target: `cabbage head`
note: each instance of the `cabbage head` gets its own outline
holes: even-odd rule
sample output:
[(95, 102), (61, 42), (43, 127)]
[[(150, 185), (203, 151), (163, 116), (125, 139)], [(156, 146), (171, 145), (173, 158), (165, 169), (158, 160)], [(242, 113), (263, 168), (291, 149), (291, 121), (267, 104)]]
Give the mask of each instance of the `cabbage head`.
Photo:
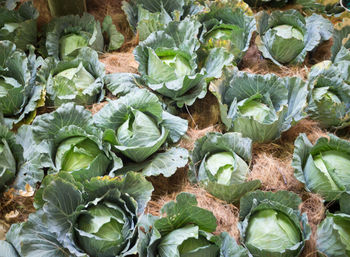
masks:
[(186, 19), (180, 22), (176, 21), (171, 22), (161, 31), (153, 32), (149, 37), (138, 45), (134, 51), (135, 58), (139, 65), (138, 69), (144, 84), (152, 90), (165, 97), (168, 104), (173, 104), (180, 108), (185, 105), (192, 105), (198, 97), (200, 99), (206, 95), (207, 89), (207, 81), (214, 77), (220, 77), (222, 69), (225, 65), (230, 65), (233, 59), (233, 55), (221, 48), (215, 48), (210, 51), (204, 62), (197, 54), (200, 44), (198, 38), (200, 22)]
[(126, 176), (113, 178), (107, 177), (96, 177), (81, 184), (70, 175), (64, 172), (54, 175), (50, 175), (45, 178), (45, 187), (42, 194), (44, 207), (31, 214), (25, 223), (14, 225), (7, 234), (7, 241), (13, 245), (21, 256), (41, 256), (54, 257), (73, 256), (120, 257), (133, 255), (137, 253), (139, 219), (142, 215), (153, 190), (152, 184), (141, 175), (130, 171)]
[(218, 198), (231, 203), (238, 202), (241, 196), (260, 187), (260, 180), (246, 181), (249, 174), (249, 164), (251, 160), (252, 142), (249, 138), (243, 138), (241, 134), (235, 132), (231, 132), (224, 134), (211, 132), (196, 141), (195, 146), (191, 154), (191, 160), (189, 174), (189, 178), (192, 183), (198, 183), (204, 187), (211, 194)]
[(329, 61), (322, 62), (313, 66), (309, 74), (309, 78), (311, 89), (311, 91), (309, 95), (308, 106), (306, 110), (311, 118), (318, 121), (323, 128), (342, 128), (348, 126), (350, 123), (350, 60), (348, 61), (339, 61), (333, 64)]
[(294, 173), (296, 177), (300, 182), (304, 183), (307, 190), (320, 194), (326, 201), (330, 201), (339, 199), (345, 191), (349, 191), (350, 187), (350, 176), (349, 172), (350, 166), (350, 142), (339, 138), (329, 133), (329, 139), (325, 137), (319, 138), (316, 143), (312, 145), (305, 134), (301, 134), (295, 141), (295, 150), (294, 150), (292, 166), (295, 168)]
[(241, 1), (222, 2), (214, 1), (207, 7), (208, 11), (200, 14), (198, 19), (203, 25), (203, 30), (201, 34), (201, 49), (204, 55), (208, 54), (212, 48), (219, 48), (221, 47), (225, 49), (230, 53), (234, 55), (235, 62), (238, 63), (243, 57), (249, 46), (252, 35), (255, 29), (255, 20), (249, 7)]
[(281, 11), (275, 11), (270, 14), (261, 11), (256, 17), (257, 23), (257, 28), (259, 35), (256, 39), (256, 43), (259, 49), (262, 53), (264, 57), (269, 59), (278, 65), (299, 64), (305, 60), (307, 53), (313, 50), (322, 42), (328, 40), (332, 37), (333, 29), (332, 23), (328, 20), (317, 14), (304, 18), (300, 12), (293, 10)]
[(0, 111), (3, 115), (5, 124), (11, 129), (13, 126), (18, 127), (24, 123), (31, 123), (36, 114), (36, 109), (44, 104), (43, 90), (43, 86), (36, 83), (36, 70), (41, 64), (41, 59), (36, 57), (34, 53), (34, 48), (30, 48), (28, 57), (22, 50), (16, 49), (15, 44), (9, 41), (0, 41)]
[(301, 204), (301, 199), (294, 193), (286, 191), (279, 191), (275, 193), (271, 192), (254, 191), (241, 198), (240, 205), (240, 222), (239, 226), (241, 234), (241, 241), (253, 256), (275, 256), (296, 257), (300, 255), (305, 245), (305, 242), (310, 238), (311, 230), (305, 213), (301, 214), (297, 207)]
[(225, 124), (227, 131), (232, 131), (242, 133), (243, 137), (248, 137), (255, 142), (266, 142), (274, 140), (280, 137), (281, 133), (289, 129), (295, 123), (304, 117), (303, 111), (306, 104), (307, 92), (307, 84), (299, 78), (295, 77), (286, 77), (282, 78), (272, 74), (263, 75), (246, 73), (235, 70), (231, 71), (227, 69), (223, 77), (215, 81), (210, 84), (210, 89), (219, 100), (221, 120)]
[(59, 61), (50, 57), (46, 59), (42, 67), (38, 73), (41, 84), (45, 84), (47, 93), (46, 96), (48, 105), (57, 107), (65, 103), (72, 102), (81, 105), (90, 105), (101, 101), (104, 97), (104, 83), (105, 69), (103, 64), (98, 59), (98, 54), (93, 50), (87, 47), (78, 50), (74, 53), (76, 56), (73, 60), (65, 61)]
[(168, 177), (175, 173), (177, 167), (182, 167), (186, 165), (188, 160), (188, 154), (186, 149), (176, 147), (172, 147), (165, 152), (159, 152), (164, 149), (166, 142), (175, 143), (187, 132), (187, 121), (173, 115), (163, 110), (158, 98), (152, 93), (145, 89), (140, 89), (116, 100), (111, 101), (93, 116), (96, 126), (104, 130), (104, 140), (112, 145), (115, 152), (120, 153), (127, 158), (124, 163), (125, 167), (119, 172), (125, 172), (129, 170), (137, 171), (142, 169), (144, 176), (157, 175), (162, 174)]
[(140, 41), (145, 40), (151, 33), (159, 30), (163, 30), (169, 22), (176, 20), (182, 20), (189, 16), (195, 15), (203, 9), (203, 6), (196, 4), (194, 0), (175, 0), (171, 1), (161, 0), (157, 1), (147, 0), (132, 0), (130, 1), (123, 1), (122, 8), (127, 17), (127, 19), (132, 30), (135, 34), (138, 33)]
[(170, 256), (185, 257), (193, 257), (206, 256), (211, 257), (226, 256), (230, 256), (234, 253), (238, 257), (247, 257), (248, 253), (242, 246), (238, 246), (234, 239), (225, 232), (216, 237), (212, 233), (216, 228), (216, 218), (210, 211), (197, 207), (197, 201), (194, 195), (187, 193), (181, 193), (176, 196), (176, 201), (169, 202), (164, 205), (161, 210), (162, 217), (157, 217), (150, 215), (144, 216), (141, 221), (139, 227), (140, 239), (140, 243), (138, 248), (140, 257), (166, 257)]
[(110, 147), (102, 142), (102, 131), (94, 127), (91, 113), (81, 106), (77, 106), (72, 103), (68, 103), (63, 105), (55, 111), (37, 117), (32, 124), (33, 139), (42, 156), (39, 165), (39, 169), (48, 169), (49, 174), (65, 171), (73, 175), (74, 178), (80, 181), (97, 176), (102, 176), (122, 166), (122, 161), (110, 151)]
[(85, 13), (81, 16), (77, 15), (71, 15), (53, 18), (47, 26), (45, 31), (46, 35), (45, 50), (48, 56), (61, 60), (72, 59), (68, 56), (74, 51), (83, 47), (89, 47), (97, 51), (102, 52), (104, 47), (104, 41), (99, 21), (96, 21), (94, 17), (91, 14)]
[(326, 217), (317, 228), (317, 248), (320, 253), (320, 256), (328, 256), (337, 257), (346, 256), (350, 256), (350, 215), (342, 213), (333, 214), (329, 212)]
[[(37, 19), (39, 15), (38, 11), (34, 7), (32, 1), (28, 1), (21, 4), (18, 9), (14, 10), (10, 10), (5, 7), (0, 7), (0, 40), (8, 40), (14, 43), (18, 49), (20, 49), (24, 51), (27, 50), (27, 45), (35, 45), (37, 41)], [(8, 1), (7, 5), (10, 4), (11, 5), (10, 1)]]

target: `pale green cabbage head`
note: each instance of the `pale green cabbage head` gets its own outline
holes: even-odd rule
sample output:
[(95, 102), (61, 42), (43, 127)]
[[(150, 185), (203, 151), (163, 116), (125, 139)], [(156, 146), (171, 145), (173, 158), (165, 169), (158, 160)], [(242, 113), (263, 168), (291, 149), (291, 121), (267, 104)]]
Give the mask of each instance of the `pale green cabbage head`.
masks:
[(59, 145), (57, 149), (55, 162), (57, 167), (61, 167), (61, 170), (68, 171), (73, 171), (82, 169), (87, 167), (96, 159), (98, 155), (103, 154), (103, 151), (99, 149), (99, 147), (91, 140), (85, 137), (77, 136), (76, 137), (72, 137), (65, 140)]
[(350, 215), (343, 213), (331, 214), (333, 213), (328, 213), (326, 217), (317, 228), (317, 248), (318, 252), (324, 256), (333, 256), (335, 257), (350, 256)]
[(164, 56), (159, 58), (163, 61), (162, 62), (174, 69), (174, 71), (177, 77), (181, 77), (183, 76), (190, 75), (191, 73), (191, 68), (189, 62), (185, 58), (180, 55), (176, 55), (172, 56)]
[(271, 209), (263, 210), (254, 213), (250, 218), (245, 241), (248, 249), (252, 246), (262, 249), (275, 252), (283, 251), (288, 248), (290, 248), (297, 244), (301, 241), (300, 233), (288, 216), (281, 212)]
[(233, 154), (230, 152), (222, 152), (220, 153), (216, 153), (212, 155), (208, 158), (206, 162), (206, 166), (209, 171), (216, 179), (219, 184), (229, 185), (231, 181), (230, 179), (232, 174), (233, 171), (234, 173), (235, 165), (235, 160)]
[(126, 231), (132, 229), (125, 213), (117, 204), (108, 202), (100, 202), (99, 204), (93, 205), (82, 211), (82, 212), (78, 218), (76, 228), (78, 233), (76, 233), (78, 243), (80, 247), (84, 249), (84, 251), (92, 256), (113, 256), (118, 255), (127, 244), (125, 236)]
[(95, 78), (86, 70), (81, 62), (77, 67), (67, 69), (60, 72), (53, 77), (53, 89), (56, 94), (56, 98), (54, 101), (55, 105), (60, 105), (64, 102), (70, 97), (75, 96), (75, 100), (77, 104), (90, 104), (96, 101), (96, 95), (87, 94), (85, 91), (95, 82)]
[(290, 25), (282, 25), (274, 27), (266, 32), (266, 37), (270, 38), (270, 42), (268, 48), (273, 58), (279, 62), (284, 64), (290, 62), (296, 58), (301, 52), (304, 48), (304, 36), (301, 31), (294, 27)]
[(239, 108), (241, 115), (245, 117), (251, 117), (255, 120), (261, 123), (263, 123), (268, 116), (273, 115), (274, 115), (275, 112), (269, 108), (266, 104), (256, 101), (252, 100), (254, 101), (247, 101), (241, 106)]
[(65, 59), (67, 55), (68, 55), (77, 49), (87, 46), (88, 46), (88, 39), (81, 35), (73, 34), (69, 34), (67, 35), (66, 35), (61, 38), (60, 39), (59, 46), (60, 44), (60, 53), (61, 59)]
[(294, 173), (298, 180), (305, 184), (306, 188), (310, 191), (320, 194), (327, 201), (332, 201), (340, 198), (344, 192), (350, 190), (350, 150), (349, 152), (350, 142), (339, 138), (329, 133), (329, 138), (325, 137), (319, 138), (316, 143), (312, 145), (305, 134), (301, 134), (295, 141), (295, 150), (294, 150), (292, 166), (295, 168)]

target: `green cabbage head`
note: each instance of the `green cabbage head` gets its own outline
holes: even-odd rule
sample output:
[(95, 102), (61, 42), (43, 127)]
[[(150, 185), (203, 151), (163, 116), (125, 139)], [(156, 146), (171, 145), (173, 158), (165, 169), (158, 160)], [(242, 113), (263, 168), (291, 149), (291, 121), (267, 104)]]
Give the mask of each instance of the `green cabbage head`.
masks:
[(301, 63), (305, 60), (306, 54), (316, 48), (321, 42), (328, 40), (332, 37), (333, 29), (332, 23), (328, 20), (317, 14), (304, 18), (302, 14), (296, 10), (291, 9), (286, 11), (275, 11), (270, 14), (261, 11), (256, 17), (257, 21), (257, 26), (259, 35), (256, 39), (256, 43), (259, 49), (265, 58), (268, 58), (278, 65), (297, 64)]
[[(176, 143), (187, 130), (187, 122), (164, 111), (157, 96), (145, 89), (139, 89), (131, 93), (119, 98), (118, 100), (112, 101), (98, 112), (94, 117), (96, 125), (104, 130), (104, 140), (112, 144), (113, 148), (127, 157), (132, 161), (140, 164), (160, 150), (163, 144), (168, 140)], [(166, 161), (168, 164), (178, 158), (172, 158)], [(168, 168), (164, 166), (163, 169)]]
[(99, 159), (101, 154), (103, 157), (103, 151), (99, 149), (96, 143), (85, 137), (77, 136), (66, 139), (62, 142), (60, 144), (57, 149), (55, 161), (56, 165), (62, 170), (67, 171), (73, 171), (78, 170), (89, 167), (95, 160)]
[(319, 252), (323, 254), (322, 256), (332, 256), (337, 257), (346, 256), (350, 256), (350, 215), (342, 213), (333, 214), (329, 212), (325, 218), (318, 227), (317, 232), (317, 248)]
[(122, 162), (115, 154), (110, 151), (110, 147), (104, 144), (102, 140), (102, 132), (94, 127), (91, 113), (82, 106), (77, 106), (72, 103), (68, 103), (63, 105), (53, 112), (42, 115), (36, 118), (31, 126), (33, 133), (33, 137), (35, 144), (40, 145), (40, 153), (43, 155), (38, 164), (38, 169), (48, 169), (48, 174), (64, 171), (72, 175), (75, 179), (80, 180), (90, 179), (93, 177), (106, 175), (109, 171), (122, 166)]
[(87, 46), (88, 46), (88, 38), (85, 37), (81, 35), (75, 34), (70, 34), (66, 35), (61, 38), (60, 39), (59, 46), (60, 44), (60, 53), (61, 59), (62, 59), (67, 56), (71, 53), (77, 49)]
[(305, 243), (310, 237), (311, 231), (306, 214), (301, 214), (298, 208), (301, 203), (301, 199), (294, 193), (287, 191), (269, 192), (255, 191), (247, 194), (241, 198), (240, 205), (240, 222), (239, 227), (241, 234), (241, 240), (250, 252), (252, 256), (275, 256), (296, 257), (300, 255), (303, 250)]
[(328, 201), (339, 199), (343, 192), (350, 189), (350, 176), (349, 172), (350, 166), (350, 154), (349, 149), (350, 143), (333, 135), (329, 135), (330, 139), (324, 137), (319, 139), (313, 146), (304, 134), (302, 134), (295, 140), (295, 148), (292, 165), (295, 169), (295, 175), (297, 179), (304, 183), (307, 189), (313, 192), (318, 193), (324, 197)]
[(311, 91), (309, 95), (308, 106), (306, 110), (311, 118), (318, 121), (323, 128), (342, 128), (348, 126), (350, 123), (350, 86), (349, 82), (350, 76), (349, 69), (350, 65), (350, 61), (344, 61), (346, 60), (333, 63), (330, 61), (323, 61), (313, 66), (309, 74), (309, 80), (311, 87)]
[(189, 174), (189, 178), (192, 183), (198, 183), (206, 189), (211, 194), (218, 198), (228, 202), (238, 202), (241, 196), (250, 191), (257, 189), (260, 185), (260, 180), (247, 181), (249, 173), (249, 165), (251, 158), (252, 141), (248, 138), (244, 138), (240, 133), (230, 132), (225, 134), (217, 133), (209, 133), (196, 141), (194, 149), (192, 153)]
[(199, 21), (203, 24), (203, 28), (201, 38), (201, 49), (206, 56), (210, 50), (214, 48), (222, 48), (234, 55), (235, 62), (237, 63), (241, 60), (248, 49), (253, 32), (256, 28), (255, 21), (249, 6), (242, 1), (238, 0), (239, 1), (208, 1), (208, 10), (199, 14)]
[(244, 137), (248, 137), (255, 142), (266, 142), (274, 140), (280, 137), (281, 133), (287, 130), (296, 122), (302, 119), (304, 115), (303, 109), (305, 108), (308, 93), (307, 84), (299, 78), (295, 77), (279, 77), (273, 74), (260, 75), (237, 71), (236, 69), (226, 69), (223, 77), (211, 83), (210, 89), (218, 99), (219, 103), (221, 120), (225, 124), (227, 131), (232, 131), (241, 133)]
[(44, 104), (44, 100), (42, 94), (44, 86), (36, 84), (36, 70), (40, 65), (41, 61), (38, 61), (42, 58), (36, 58), (34, 51), (34, 47), (30, 47), (28, 56), (25, 52), (16, 48), (15, 44), (9, 41), (0, 41), (0, 111), (3, 115), (5, 124), (11, 129), (13, 126), (18, 127), (24, 123), (31, 123), (36, 114), (36, 109)]
[[(16, 249), (20, 256), (47, 256), (51, 257), (66, 256), (123, 257), (136, 255), (139, 240), (138, 229), (139, 220), (142, 216), (148, 201), (150, 200), (153, 189), (152, 184), (146, 180), (143, 175), (133, 172), (129, 172), (124, 176), (112, 178), (107, 176), (103, 177), (96, 177), (79, 183), (68, 173), (62, 171), (56, 174), (46, 176), (41, 186), (43, 192), (37, 200), (42, 201), (45, 207), (30, 215), (29, 220), (19, 226), (15, 225), (8, 234), (7, 239)], [(0, 251), (3, 252), (3, 245), (0, 244)], [(21, 244), (16, 243), (15, 240), (20, 240)]]
[(89, 105), (101, 101), (104, 96), (104, 92), (103, 88), (104, 84), (105, 69), (103, 64), (99, 62), (97, 52), (87, 47), (74, 51), (74, 59), (70, 60), (60, 61), (51, 57), (46, 59), (42, 67), (38, 73), (41, 83), (46, 85), (48, 105), (59, 106), (65, 103), (72, 102), (82, 105)]
[(282, 212), (271, 209), (264, 210), (258, 211), (251, 216), (249, 220), (249, 225), (247, 229), (245, 242), (248, 249), (251, 247), (263, 249), (269, 251), (283, 251), (288, 248), (292, 247), (300, 242), (301, 236), (299, 231), (295, 224), (291, 221), (287, 215)]
[(127, 244), (127, 231), (133, 229), (133, 224), (129, 222), (127, 213), (115, 203), (106, 201), (107, 202), (101, 202), (96, 205), (92, 204), (82, 211), (77, 220), (76, 231), (77, 231), (76, 235), (78, 243), (82, 249), (91, 256), (114, 256), (121, 252)]

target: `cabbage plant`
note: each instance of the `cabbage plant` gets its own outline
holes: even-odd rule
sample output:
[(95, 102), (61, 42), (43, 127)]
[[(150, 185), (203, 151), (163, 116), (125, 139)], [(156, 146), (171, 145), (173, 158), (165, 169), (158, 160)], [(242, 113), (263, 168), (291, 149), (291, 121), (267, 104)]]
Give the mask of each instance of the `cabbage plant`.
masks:
[(147, 176), (155, 176), (162, 174), (167, 177), (175, 173), (177, 168), (186, 166), (188, 159), (188, 154), (187, 150), (177, 147), (172, 147), (164, 152), (167, 142), (174, 143), (180, 140), (187, 130), (187, 121), (182, 119), (167, 112), (162, 109), (162, 105), (156, 95), (145, 89), (139, 89), (132, 93), (118, 99), (110, 102), (94, 115), (94, 121), (96, 126), (104, 131), (103, 139), (107, 142), (111, 144), (114, 151), (121, 154), (126, 157), (123, 169), (117, 171), (117, 174), (126, 172), (130, 170), (137, 171), (142, 170), (143, 174)]
[(199, 22), (186, 19), (180, 22), (170, 22), (163, 31), (154, 32), (144, 41), (137, 46), (134, 51), (135, 58), (139, 65), (138, 69), (141, 76), (147, 86), (154, 91), (169, 99), (169, 103), (175, 103), (179, 107), (185, 105), (192, 105), (197, 98), (202, 98), (206, 95), (207, 89), (206, 79), (214, 77), (220, 77), (222, 69), (225, 65), (229, 65), (233, 59), (233, 55), (221, 48), (213, 48), (202, 67), (197, 66), (200, 61), (196, 52), (201, 44), (197, 38), (200, 26)]
[(104, 97), (104, 88), (103, 90), (105, 71), (104, 64), (99, 62), (98, 55), (95, 51), (90, 48), (86, 47), (78, 50), (74, 53), (75, 58), (72, 60), (60, 61), (50, 57), (46, 59), (38, 73), (40, 78), (41, 84), (45, 84), (46, 90), (47, 105), (58, 107), (64, 103), (73, 102), (80, 105), (89, 105), (101, 101)]
[(331, 61), (325, 61), (313, 66), (309, 74), (309, 79), (311, 90), (309, 95), (308, 106), (306, 110), (310, 117), (316, 120), (325, 128), (341, 128), (350, 125), (350, 86), (349, 82), (350, 78), (350, 60), (348, 61), (339, 61), (332, 64)]
[(329, 40), (332, 36), (333, 30), (333, 26), (331, 22), (319, 15), (315, 14), (308, 17), (304, 18), (301, 13), (296, 10), (288, 10), (286, 11), (275, 11), (270, 14), (263, 12), (259, 13), (256, 17), (257, 23), (257, 28), (259, 35), (256, 39), (256, 43), (263, 56), (273, 61), (276, 65), (299, 64), (305, 60), (307, 53), (313, 50), (324, 41)]
[(248, 194), (241, 198), (240, 205), (240, 222), (239, 226), (241, 235), (241, 240), (253, 256), (275, 256), (296, 257), (300, 255), (305, 245), (305, 241), (309, 240), (311, 232), (306, 213), (301, 214), (297, 207), (301, 204), (301, 199), (294, 193), (286, 191), (279, 191), (275, 193), (271, 192), (255, 191)]
[(240, 1), (227, 2), (217, 2), (213, 1), (208, 7), (208, 11), (200, 14), (198, 19), (203, 25), (203, 30), (201, 34), (201, 48), (206, 56), (212, 48), (222, 47), (232, 54), (234, 55), (236, 63), (240, 61), (249, 47), (250, 41), (256, 25), (255, 20), (249, 7)]
[(279, 138), (282, 132), (288, 130), (291, 126), (304, 117), (303, 110), (306, 104), (307, 92), (307, 84), (297, 77), (286, 77), (282, 78), (272, 74), (261, 75), (257, 74), (252, 74), (235, 70), (232, 71), (226, 70), (224, 77), (210, 84), (211, 90), (219, 100), (221, 119), (228, 131), (240, 132), (244, 137), (248, 137), (257, 142), (267, 142)]
[(130, 256), (137, 253), (138, 229), (139, 218), (143, 213), (147, 203), (150, 199), (154, 187), (142, 175), (132, 172), (123, 177), (112, 178), (106, 177), (99, 177), (86, 181), (82, 184), (75, 181), (71, 175), (64, 172), (46, 178), (49, 180), (42, 195), (44, 204), (42, 208), (30, 215), (28, 221), (20, 224), (14, 224), (7, 234), (7, 241), (11, 243), (21, 256), (45, 256), (50, 257), (77, 256), (94, 256), (99, 257)]
[(210, 211), (197, 207), (197, 201), (194, 195), (187, 193), (179, 193), (176, 198), (176, 202), (172, 201), (165, 204), (161, 210), (162, 217), (156, 217), (151, 215), (143, 216), (139, 226), (140, 240), (138, 247), (140, 257), (166, 257), (170, 256), (183, 257), (189, 257), (206, 256), (210, 257), (227, 256), (247, 257), (248, 253), (242, 246), (238, 246), (234, 239), (224, 232), (217, 236), (212, 235), (216, 228), (216, 218)]
[(122, 162), (115, 154), (110, 151), (110, 146), (102, 142), (102, 131), (94, 127), (93, 122), (92, 114), (81, 106), (77, 106), (72, 103), (68, 103), (63, 105), (55, 111), (37, 117), (32, 124), (32, 129), (33, 139), (41, 156), (39, 165), (40, 169), (47, 169), (49, 174), (65, 171), (73, 175), (74, 178), (80, 181), (97, 176), (103, 176), (114, 170), (122, 167)]
[(17, 49), (15, 44), (9, 41), (0, 41), (0, 112), (4, 117), (5, 124), (10, 128), (14, 126), (18, 127), (23, 123), (30, 123), (36, 115), (36, 109), (44, 104), (43, 90), (43, 86), (36, 83), (36, 71), (41, 63), (41, 59), (36, 57), (34, 53), (34, 48), (30, 48), (30, 52), (28, 56), (21, 50)]
[(27, 45), (35, 45), (37, 41), (37, 19), (39, 15), (38, 11), (34, 8), (33, 3), (29, 1), (22, 3), (18, 9), (14, 10), (10, 10), (6, 7), (15, 8), (16, 4), (7, 0), (5, 7), (0, 6), (0, 40), (7, 40), (11, 41), (16, 44), (18, 49), (27, 50)]
[(249, 166), (252, 156), (252, 143), (251, 139), (242, 137), (241, 134), (234, 132), (224, 134), (211, 132), (196, 141), (195, 146), (191, 154), (191, 160), (189, 172), (190, 181), (194, 183), (200, 183), (210, 193), (220, 199), (230, 202), (236, 202), (246, 193), (259, 188), (261, 184), (259, 180), (250, 181), (246, 181), (250, 171)]
[(317, 228), (317, 247), (319, 255), (325, 257), (331, 256), (333, 257), (350, 256), (350, 215), (341, 213), (334, 214), (328, 213), (326, 217)]
[(183, 19), (188, 16), (194, 15), (201, 11), (203, 8), (192, 0), (175, 0), (171, 1), (161, 0), (154, 1), (150, 0), (133, 0), (129, 1), (123, 1), (122, 8), (127, 17), (129, 23), (131, 28), (136, 35), (137, 32), (141, 41), (145, 40), (152, 32), (159, 30), (163, 30), (166, 25), (171, 21), (176, 20)]
[[(85, 47), (89, 47), (101, 53), (106, 47), (106, 50), (111, 51), (120, 48), (124, 41), (124, 36), (119, 32), (117, 30), (110, 16), (106, 16), (101, 26), (100, 22), (95, 20), (94, 16), (85, 12), (82, 16), (76, 15), (70, 15), (53, 18), (45, 29), (46, 37), (42, 51), (44, 55), (50, 56), (54, 58), (63, 60), (72, 59), (69, 55), (78, 49)], [(102, 33), (106, 34), (106, 39), (105, 41)]]
[(350, 167), (350, 142), (339, 138), (329, 133), (329, 139), (325, 137), (319, 138), (316, 143), (312, 145), (305, 134), (301, 134), (295, 141), (295, 149), (293, 155), (293, 164), (295, 177), (304, 184), (307, 190), (313, 192), (320, 194), (327, 201), (339, 199), (344, 192), (350, 190), (350, 177), (348, 171)]

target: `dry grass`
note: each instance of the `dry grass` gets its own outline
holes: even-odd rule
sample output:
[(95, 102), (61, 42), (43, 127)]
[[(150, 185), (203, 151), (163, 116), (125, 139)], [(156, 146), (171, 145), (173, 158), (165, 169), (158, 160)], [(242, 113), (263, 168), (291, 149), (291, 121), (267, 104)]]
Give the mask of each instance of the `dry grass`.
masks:
[(29, 215), (35, 211), (33, 204), (33, 196), (26, 196), (20, 195), (12, 188), (0, 196), (0, 240), (4, 238), (5, 234), (10, 227), (11, 224), (22, 222), (27, 220)]
[(107, 73), (137, 73), (138, 65), (138, 64), (134, 58), (132, 51), (133, 48), (129, 48), (129, 52), (119, 52), (107, 53), (103, 55), (100, 57), (100, 61), (105, 64), (106, 72)]

